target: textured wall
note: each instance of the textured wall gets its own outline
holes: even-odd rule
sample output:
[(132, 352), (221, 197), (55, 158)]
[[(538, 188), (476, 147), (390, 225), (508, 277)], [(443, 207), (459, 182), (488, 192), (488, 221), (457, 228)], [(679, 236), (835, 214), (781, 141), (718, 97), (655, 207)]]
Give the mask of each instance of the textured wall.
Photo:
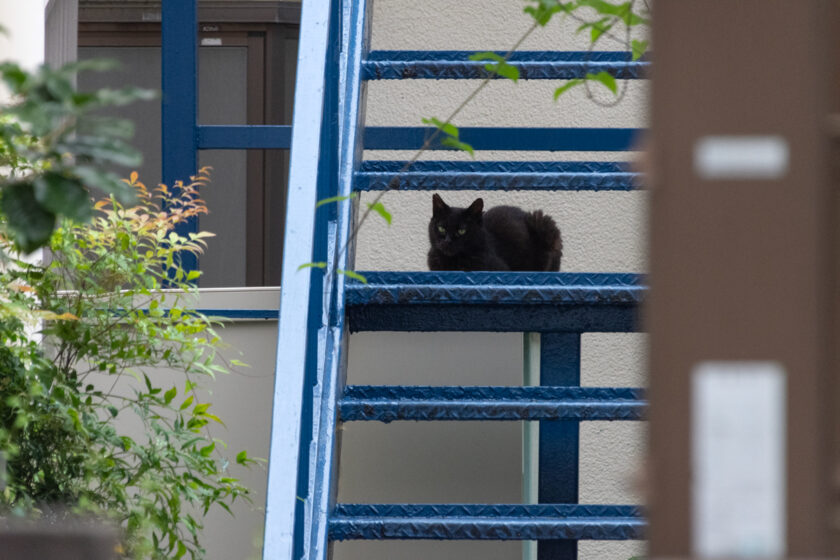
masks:
[[(521, 427), (519, 423), (397, 423), (388, 424), (348, 424), (344, 430), (340, 501), (443, 501), (456, 502), (521, 501)], [(510, 385), (522, 384), (522, 336), (518, 334), (372, 333), (352, 336), (349, 383), (398, 384), (487, 384)], [(543, 208), (557, 220), (565, 240), (563, 271), (645, 272), (646, 268), (646, 193), (608, 193), (458, 192), (443, 194), (445, 201), (462, 207), (479, 195), (485, 199), (485, 207), (509, 203), (528, 209)], [(525, 2), (506, 0), (375, 0), (372, 49), (506, 50), (511, 47), (532, 22), (521, 10)], [(519, 82), (494, 81), (454, 120), (458, 126), (593, 127), (645, 127), (647, 122), (647, 83), (630, 82), (625, 98), (616, 107), (602, 108), (590, 101), (579, 87), (553, 102), (554, 81)], [(641, 499), (631, 485), (644, 451), (644, 427), (641, 423), (582, 423), (580, 501), (591, 503), (635, 503)], [(428, 247), (427, 225), (431, 212), (431, 193), (390, 193), (382, 200), (395, 219), (390, 227), (374, 215), (360, 233), (356, 267), (360, 270), (425, 270)], [(417, 127), (425, 116), (447, 117), (479, 81), (375, 81), (368, 85), (367, 125)], [(644, 386), (645, 336), (640, 334), (611, 335), (586, 334), (583, 340), (583, 384), (595, 386)], [(510, 559), (522, 557), (519, 543), (350, 543), (337, 544), (335, 560), (371, 558)], [(521, 45), (520, 50), (584, 50), (586, 37), (574, 35), (577, 22), (556, 22), (537, 30)], [(476, 160), (613, 160), (634, 154), (476, 152)], [(581, 543), (581, 559), (626, 559), (645, 550), (640, 543)], [(368, 151), (366, 159), (408, 159), (411, 152)], [(470, 159), (468, 154), (431, 151), (422, 159)], [(599, 50), (624, 50), (621, 43), (607, 38), (597, 45)], [(594, 89), (597, 99), (610, 100), (605, 89)]]

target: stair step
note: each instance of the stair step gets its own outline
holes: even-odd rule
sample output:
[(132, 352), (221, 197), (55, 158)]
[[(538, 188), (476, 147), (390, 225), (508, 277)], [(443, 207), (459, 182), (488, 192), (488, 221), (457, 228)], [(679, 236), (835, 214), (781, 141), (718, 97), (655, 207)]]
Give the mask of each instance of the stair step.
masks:
[(642, 420), (646, 406), (643, 390), (634, 388), (557, 387), (545, 386), (525, 387), (457, 386), (348, 386), (339, 402), (340, 418), (344, 421), (374, 421), (388, 422), (399, 420)]
[(633, 332), (637, 330), (637, 309), (646, 290), (642, 275), (627, 273), (476, 272), (361, 272), (368, 283), (349, 280), (346, 287), (347, 317), (351, 331), (452, 331), (539, 332), (557, 331), (578, 332)]
[(567, 539), (608, 540), (630, 540), (643, 539), (646, 525), (641, 508), (637, 506), (569, 505), (537, 504), (533, 505), (465, 504), (338, 504), (329, 521), (329, 536), (331, 540), (370, 539), (525, 540)]
[(496, 161), (479, 162), (471, 161), (420, 161), (412, 163), (405, 172), (406, 161), (364, 161), (355, 176), (354, 189), (362, 191), (381, 190), (392, 188), (411, 190), (523, 190), (577, 191), (586, 190), (613, 191), (627, 191), (635, 188), (639, 174), (630, 171), (628, 162), (586, 162)]
[[(475, 51), (371, 51), (362, 64), (362, 78), (366, 80), (401, 79), (481, 79), (498, 76), (485, 70), (485, 66), (489, 61), (474, 61), (468, 60)], [(560, 52), (556, 51), (516, 51), (509, 57), (508, 63), (518, 68), (520, 79), (563, 79), (582, 78), (588, 73), (608, 72), (618, 79), (633, 79), (644, 78), (650, 63), (644, 59), (633, 61), (631, 53), (610, 51), (589, 52), (583, 51)], [(504, 56), (506, 52), (496, 52), (500, 56)]]

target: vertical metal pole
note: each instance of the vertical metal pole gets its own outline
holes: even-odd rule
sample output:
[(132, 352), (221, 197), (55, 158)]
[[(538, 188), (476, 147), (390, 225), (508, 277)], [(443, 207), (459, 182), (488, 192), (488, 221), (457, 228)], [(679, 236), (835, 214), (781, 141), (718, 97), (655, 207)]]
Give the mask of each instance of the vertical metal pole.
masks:
[[(539, 421), (526, 421), (521, 424), (523, 429), (522, 450), (522, 495), (523, 503), (530, 504), (538, 503), (539, 499)], [(540, 333), (524, 333), (523, 341), (524, 345), (524, 359), (523, 386), (540, 386)], [(537, 560), (537, 541), (523, 541), (522, 560)]]
[[(549, 420), (540, 422), (539, 431), (539, 502), (573, 504), (578, 502), (579, 432), (579, 421)], [(540, 385), (545, 386), (580, 386), (580, 345), (581, 335), (577, 333), (542, 333), (540, 345)], [(577, 540), (554, 540), (539, 542), (538, 560), (575, 560), (577, 556)]]
[[(161, 59), (162, 67), (162, 181), (170, 187), (180, 180), (186, 182), (197, 171), (197, 82), (198, 78), (197, 57), (198, 50), (197, 35), (197, 0), (164, 0), (161, 7), (162, 13)], [(187, 252), (181, 254), (182, 266), (187, 270), (197, 269), (197, 257)], [(197, 231), (197, 221), (193, 219), (177, 226), (177, 232), (183, 235)]]

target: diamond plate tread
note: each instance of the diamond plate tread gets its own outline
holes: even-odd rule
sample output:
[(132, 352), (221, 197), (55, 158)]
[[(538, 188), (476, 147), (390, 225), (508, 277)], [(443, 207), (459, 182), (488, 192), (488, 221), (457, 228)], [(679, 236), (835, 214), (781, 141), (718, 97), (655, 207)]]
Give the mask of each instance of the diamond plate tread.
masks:
[(642, 509), (637, 506), (595, 505), (563, 505), (541, 504), (529, 505), (481, 504), (338, 504), (329, 521), (330, 540), (370, 539), (533, 540), (551, 539), (628, 540), (643, 539), (646, 526)]
[(364, 161), (355, 176), (354, 189), (364, 191), (392, 189), (413, 190), (558, 190), (575, 191), (590, 190), (625, 191), (637, 188), (639, 174), (629, 170), (629, 164), (625, 162), (606, 163), (602, 162), (469, 162), (431, 161), (413, 162), (405, 172), (406, 162), (396, 161)]
[(643, 420), (646, 406), (643, 389), (627, 388), (533, 387), (449, 386), (348, 386), (339, 402), (340, 417), (344, 421), (374, 420), (384, 422), (399, 420), (545, 420), (552, 419), (575, 420)]
[[(644, 59), (633, 61), (631, 52), (609, 51), (592, 52), (580, 51), (516, 51), (509, 57), (508, 63), (518, 68), (520, 79), (563, 79), (582, 78), (588, 73), (608, 72), (618, 79), (643, 79), (650, 63)], [(490, 61), (472, 61), (468, 59), (475, 51), (372, 51), (362, 63), (362, 77), (366, 80), (401, 79), (483, 79), (488, 77), (499, 78), (495, 73), (488, 72), (484, 67)], [(496, 52), (503, 57), (506, 52)]]
[(642, 284), (643, 277), (637, 274), (627, 273), (483, 272), (420, 271), (416, 272), (372, 272), (362, 271), (367, 283), (351, 280), (347, 284), (347, 304), (352, 306), (385, 304), (420, 305), (436, 303), (471, 304), (525, 305), (547, 303), (558, 305), (580, 303), (604, 305), (635, 305), (641, 302), (646, 289)]

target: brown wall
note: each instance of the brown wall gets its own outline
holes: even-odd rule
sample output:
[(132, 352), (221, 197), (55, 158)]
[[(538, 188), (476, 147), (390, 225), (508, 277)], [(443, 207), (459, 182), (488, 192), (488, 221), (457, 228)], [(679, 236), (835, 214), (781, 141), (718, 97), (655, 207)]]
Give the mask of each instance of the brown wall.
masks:
[[(829, 373), (833, 372), (831, 348), (834, 277), (836, 205), (829, 179), (829, 146), (826, 128), (833, 50), (829, 2), (810, 0), (742, 0), (737, 1), (684, 0), (656, 3), (653, 32), (655, 59), (652, 96), (653, 151), (656, 183), (652, 194), (651, 288), (646, 321), (651, 334), (651, 444), (650, 549), (652, 557), (691, 554), (690, 371), (703, 360), (775, 360), (787, 371), (788, 554), (806, 556), (829, 555), (827, 469), (831, 439), (827, 414)], [(782, 135), (790, 145), (789, 171), (778, 179), (703, 179), (694, 171), (694, 143), (705, 135), (765, 135)]]

